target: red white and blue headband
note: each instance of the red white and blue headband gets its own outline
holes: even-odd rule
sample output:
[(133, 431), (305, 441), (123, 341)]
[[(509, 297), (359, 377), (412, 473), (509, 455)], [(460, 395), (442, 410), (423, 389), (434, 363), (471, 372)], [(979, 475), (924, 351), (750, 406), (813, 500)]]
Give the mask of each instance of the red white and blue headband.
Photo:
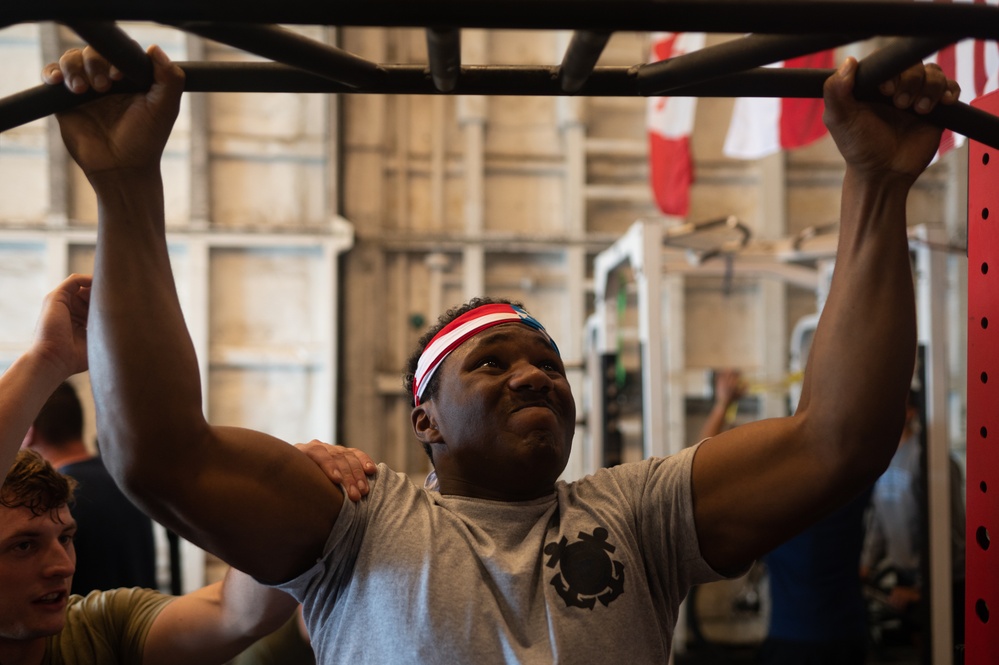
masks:
[(413, 382), (414, 403), (418, 406), (431, 378), (447, 356), (467, 340), (486, 329), (505, 323), (519, 322), (529, 326), (540, 332), (558, 353), (557, 345), (542, 325), (522, 308), (507, 303), (497, 303), (479, 306), (461, 315), (449, 323), (434, 336), (424, 349), (419, 359)]

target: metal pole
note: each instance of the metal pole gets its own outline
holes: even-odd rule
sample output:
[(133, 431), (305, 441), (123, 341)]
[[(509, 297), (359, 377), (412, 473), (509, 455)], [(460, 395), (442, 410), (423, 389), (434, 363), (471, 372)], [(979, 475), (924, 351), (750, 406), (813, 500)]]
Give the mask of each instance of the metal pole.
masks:
[(856, 88), (861, 94), (868, 95), (881, 96), (877, 89), (881, 83), (892, 78), (914, 64), (918, 63), (931, 54), (954, 43), (960, 39), (952, 36), (899, 39), (866, 57), (861, 61), (856, 74)]
[[(996, 338), (999, 325), (999, 293), (995, 283), (999, 273), (999, 229), (995, 216), (999, 211), (999, 172), (999, 153), (972, 141), (969, 145), (968, 222), (968, 266), (967, 423), (965, 661), (969, 665), (983, 665), (994, 662), (999, 645), (999, 617), (990, 616), (999, 611), (999, 564), (996, 547), (991, 546), (991, 539), (999, 533), (999, 446), (994, 442), (999, 435), (999, 389), (999, 345)], [(999, 94), (993, 93), (977, 99), (974, 103), (994, 113), (999, 112)]]
[(152, 84), (152, 64), (142, 47), (113, 23), (101, 21), (75, 21), (66, 24), (72, 29), (85, 41), (105, 57), (131, 81), (144, 90)]
[(826, 50), (865, 39), (868, 35), (831, 35), (827, 37), (818, 37), (814, 35), (786, 36), (757, 34), (711, 46), (665, 60), (640, 66), (638, 72), (638, 88), (644, 96), (662, 96), (682, 86), (712, 79), (799, 56)]
[(576, 93), (581, 89), (593, 71), (599, 58), (611, 36), (611, 32), (577, 31), (573, 35), (564, 55), (562, 62), (559, 68), (559, 80), (562, 91), (569, 93)]
[(999, 8), (977, 3), (949, 3), (848, 0), (493, 0), (473, 3), (466, 0), (345, 0), (334, 3), (318, 3), (313, 0), (283, 0), (279, 3), (247, 3), (241, 0), (147, 0), (90, 0), (84, 4), (70, 0), (48, 0), (43, 3), (5, 3), (0, 12), (0, 24), (89, 19), (173, 22), (195, 20), (226, 22), (236, 17), (242, 22), (352, 26), (593, 30), (598, 31), (685, 31), (786, 34), (845, 34), (859, 31), (883, 35), (915, 35), (956, 34), (983, 39), (996, 39)]
[(441, 29), (435, 28), (427, 28), (426, 35), (429, 65), (432, 79), (437, 90), (446, 93), (454, 91), (456, 87), (461, 67), (461, 55), (460, 30), (448, 28)]
[[(284, 65), (272, 63), (180, 63), (187, 75), (185, 90), (192, 92), (283, 92), (401, 94), (442, 94), (434, 86), (426, 67), (418, 65), (383, 65), (385, 74), (377, 84), (355, 88)], [(674, 89), (673, 96), (722, 97), (822, 97), (822, 84), (833, 71), (826, 69), (785, 69), (760, 68)], [(556, 67), (536, 67), (464, 66), (457, 79), (462, 95), (560, 96), (565, 94), (558, 82)], [(94, 92), (76, 96), (61, 86), (43, 85), (0, 99), (0, 132), (56, 112), (67, 110), (98, 97)], [(993, 147), (999, 147), (999, 117), (963, 103), (939, 105), (923, 117), (932, 122)], [(641, 96), (637, 82), (636, 68), (609, 67), (597, 68), (578, 94), (586, 96)], [(119, 82), (113, 86), (113, 92), (135, 92), (137, 86)]]
[(243, 24), (225, 24), (194, 22), (184, 22), (176, 24), (179, 29), (244, 50), (354, 88), (377, 84), (384, 74), (384, 69), (377, 64), (327, 44), (313, 40), (279, 26)]

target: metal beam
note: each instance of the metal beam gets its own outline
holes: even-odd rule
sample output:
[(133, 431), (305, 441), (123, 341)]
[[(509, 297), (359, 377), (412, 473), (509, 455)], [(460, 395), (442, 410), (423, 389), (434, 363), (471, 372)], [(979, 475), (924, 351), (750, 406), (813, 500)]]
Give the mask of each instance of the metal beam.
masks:
[[(968, 221), (967, 396), (966, 425), (967, 429), (966, 534), (965, 663), (979, 665), (994, 662), (999, 642), (999, 621), (991, 615), (999, 611), (999, 547), (992, 549), (991, 542), (999, 533), (999, 447), (995, 442), (999, 432), (999, 388), (999, 348), (996, 331), (999, 326), (999, 290), (995, 285), (999, 258), (999, 232), (993, 212), (999, 210), (999, 190), (995, 185), (999, 155), (972, 141), (969, 145)], [(999, 113), (999, 92), (978, 98), (974, 103), (994, 113)]]
[(567, 93), (576, 93), (581, 89), (593, 71), (612, 33), (604, 31), (577, 31), (573, 35), (559, 68), (559, 80), (561, 89)]
[(377, 84), (385, 71), (377, 64), (332, 46), (311, 39), (277, 25), (230, 24), (187, 21), (172, 25), (187, 32), (241, 49), (355, 88)]
[(461, 67), (460, 32), (457, 28), (427, 28), (426, 35), (429, 65), (431, 77), (437, 90), (446, 93), (454, 91), (457, 85)]
[[(560, 67), (460, 66), (459, 25), (472, 25), (503, 7), (510, 11), (522, 0), (498, 0), (454, 6), (450, 0), (419, 3), (420, 20), (405, 18), (413, 13), (412, 3), (368, 0), (363, 5), (339, 3), (331, 15), (345, 13), (354, 24), (372, 6), (391, 8), (377, 23), (423, 24), (446, 7), (458, 13), (427, 31), (430, 66), (380, 65), (273, 25), (253, 25), (254, 17), (237, 11), (241, 24), (217, 24), (189, 20), (164, 22), (281, 62), (277, 63), (185, 63), (188, 92), (310, 92), (325, 93), (519, 95), (649, 96), (667, 91), (676, 96), (820, 97), (829, 70), (751, 68), (762, 64), (855, 41), (858, 29), (865, 34), (884, 34), (878, 17), (890, 8), (896, 21), (891, 26), (914, 26), (902, 16), (935, 21), (931, 35), (903, 39), (864, 60), (858, 72), (858, 96), (879, 100), (876, 84), (962, 36), (978, 36), (984, 20), (991, 38), (999, 29), (999, 8), (978, 4), (847, 2), (823, 0), (697, 0), (690, 9), (695, 15), (711, 7), (740, 15), (749, 6), (766, 12), (770, 29), (804, 7), (808, 9), (808, 36), (756, 35), (660, 63), (626, 68), (594, 67), (612, 31), (605, 29), (630, 8), (654, 17), (664, 6), (676, 10), (687, 7), (685, 0), (624, 0), (611, 11), (602, 0), (530, 0), (535, 11), (520, 15), (508, 27), (545, 27), (547, 13), (560, 9), (558, 27), (564, 28), (596, 8), (603, 10), (600, 30), (576, 31)], [(113, 23), (92, 19), (96, 16), (137, 17), (133, 12), (191, 12), (188, 17), (201, 14), (182, 0), (139, 10), (112, 0), (95, 0), (86, 6), (87, 19), (80, 19), (80, 9), (56, 0), (42, 6), (0, 9), (0, 23), (43, 10), (65, 11), (61, 18), (126, 73), (132, 85), (115, 85), (120, 92), (146, 88), (151, 78), (151, 64), (142, 49)], [(82, 103), (94, 95), (74, 96), (61, 89), (42, 86), (0, 100), (0, 131)], [(939, 107), (929, 117), (935, 123), (991, 146), (999, 147), (997, 118), (963, 104)], [(840, 16), (859, 3), (848, 32), (831, 32), (838, 22), (816, 18), (833, 7)], [(284, 10), (303, 11), (300, 0), (289, 0), (265, 9), (295, 22)], [(224, 0), (200, 11), (209, 13), (229, 4)], [(739, 30), (750, 28), (754, 21), (747, 19)], [(656, 27), (643, 19), (642, 29)]]
[(153, 79), (151, 61), (139, 44), (132, 39), (112, 22), (102, 21), (81, 20), (67, 23), (82, 39), (103, 55), (131, 81), (141, 88), (148, 88)]
[(141, 3), (130, 0), (51, 0), (33, 3), (6, 3), (0, 11), (0, 24), (90, 19), (173, 22), (194, 20), (224, 22), (237, 18), (243, 22), (353, 26), (468, 27), (488, 28), (620, 31), (652, 31), (656, 30), (786, 34), (846, 34), (859, 31), (882, 35), (930, 35), (948, 33), (983, 39), (997, 38), (999, 8), (977, 3), (949, 3), (849, 0), (491, 0), (483, 3), (464, 0), (344, 0), (334, 3), (318, 3), (313, 0), (283, 0), (279, 3), (247, 3), (241, 0), (149, 0)]
[(893, 77), (910, 66), (921, 61), (935, 52), (959, 40), (952, 36), (934, 36), (930, 37), (900, 39), (869, 55), (863, 59), (862, 66), (858, 69), (856, 83), (858, 89), (873, 94), (877, 94), (877, 87), (883, 82)]
[[(727, 42), (662, 61), (640, 66), (638, 70), (638, 88), (642, 95), (657, 96), (674, 91), (680, 87), (786, 59), (833, 48), (867, 38), (861, 35), (833, 35), (824, 38), (807, 35), (797, 36), (751, 35), (744, 38)], [(857, 87), (868, 95), (877, 95), (878, 85), (937, 51), (959, 40), (951, 35), (898, 39), (863, 59), (857, 75)]]
[(660, 61), (638, 67), (638, 88), (644, 96), (662, 96), (677, 88), (693, 83), (736, 73), (791, 58), (826, 50), (865, 39), (869, 35), (831, 35), (825, 38), (812, 35), (785, 36), (780, 35), (754, 34)]
[[(412, 94), (442, 94), (434, 86), (425, 67), (408, 65), (384, 66), (385, 74), (378, 85), (354, 88), (283, 65), (268, 63), (180, 63), (187, 75), (185, 90), (192, 92), (280, 92)], [(675, 89), (672, 95), (707, 97), (821, 97), (823, 83), (833, 71), (825, 69), (786, 69), (761, 68)], [(457, 88), (465, 95), (559, 96), (565, 94), (559, 86), (556, 67), (505, 67), (462, 66)], [(59, 111), (67, 110), (97, 97), (94, 92), (76, 96), (63, 87), (43, 85), (0, 99), (0, 132)], [(999, 148), (999, 118), (963, 103), (948, 106), (939, 105), (925, 117), (930, 121), (993, 147)], [(578, 94), (589, 96), (641, 96), (634, 68), (607, 67), (596, 69)], [(126, 83), (116, 83), (114, 92), (131, 92), (138, 88)]]

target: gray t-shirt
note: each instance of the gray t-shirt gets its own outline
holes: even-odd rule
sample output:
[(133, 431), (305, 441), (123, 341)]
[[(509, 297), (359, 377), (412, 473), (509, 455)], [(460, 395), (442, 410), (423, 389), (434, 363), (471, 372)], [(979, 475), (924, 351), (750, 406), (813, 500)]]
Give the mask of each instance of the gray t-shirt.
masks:
[(444, 495), (416, 487), (408, 478), (381, 465), (367, 497), (358, 504), (345, 501), (321, 559), (302, 575), (280, 586), (302, 602), (318, 663), (531, 663), (666, 662), (679, 605), (691, 585), (720, 578), (701, 558), (693, 521), (690, 476), (694, 447), (673, 456), (605, 469), (574, 483), (558, 482), (553, 495), (531, 501), (510, 503)]

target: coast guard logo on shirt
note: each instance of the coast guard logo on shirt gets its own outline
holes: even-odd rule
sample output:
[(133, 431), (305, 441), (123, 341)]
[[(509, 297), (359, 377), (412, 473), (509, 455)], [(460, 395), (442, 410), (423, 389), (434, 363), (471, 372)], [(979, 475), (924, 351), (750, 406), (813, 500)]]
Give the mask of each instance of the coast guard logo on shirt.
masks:
[(580, 531), (577, 542), (569, 544), (567, 538), (563, 536), (560, 542), (547, 544), (543, 552), (551, 556), (546, 565), (550, 568), (558, 567), (560, 571), (549, 581), (568, 606), (593, 609), (598, 599), (605, 607), (624, 591), (624, 564), (609, 557), (617, 548), (607, 543), (608, 533), (606, 529), (597, 527), (590, 535)]

